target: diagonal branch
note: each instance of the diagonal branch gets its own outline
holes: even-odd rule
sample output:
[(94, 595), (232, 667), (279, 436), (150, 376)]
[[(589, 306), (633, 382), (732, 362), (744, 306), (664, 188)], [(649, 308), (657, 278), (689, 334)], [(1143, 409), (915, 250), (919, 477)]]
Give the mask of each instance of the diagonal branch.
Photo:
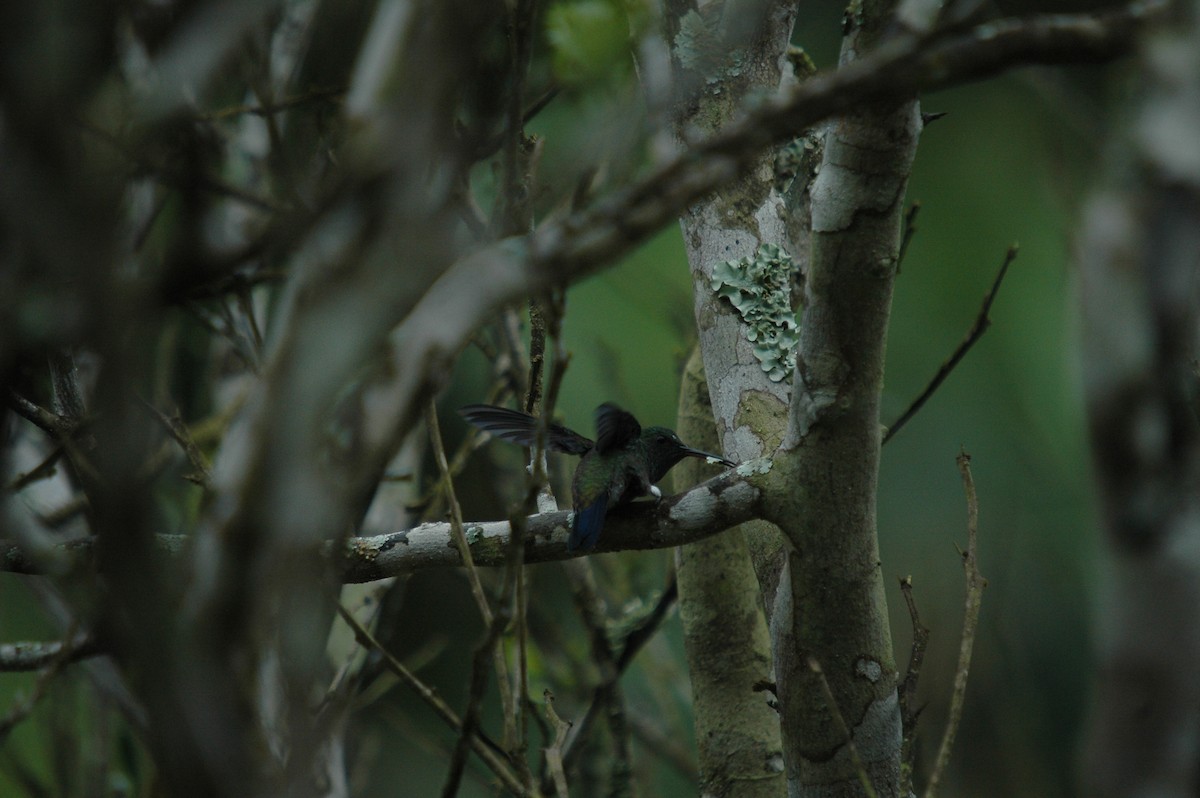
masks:
[[(942, 365), (926, 387), (899, 418), (888, 429), (882, 438), (881, 445), (886, 443), (909, 421), (915, 416), (990, 326), (991, 322), (989, 315), (991, 307), (1009, 267), (1018, 254), (1018, 246), (1014, 244), (1007, 249), (1005, 257), (989, 291), (985, 296), (980, 310), (971, 328), (963, 340), (952, 354)], [(910, 218), (916, 213), (910, 212)]]

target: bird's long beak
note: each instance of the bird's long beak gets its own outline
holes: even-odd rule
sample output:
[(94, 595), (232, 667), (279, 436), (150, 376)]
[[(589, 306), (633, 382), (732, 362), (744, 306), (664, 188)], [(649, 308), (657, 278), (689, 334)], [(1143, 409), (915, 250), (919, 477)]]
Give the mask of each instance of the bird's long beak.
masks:
[(732, 468), (737, 466), (738, 464), (714, 454), (685, 446), (682, 452), (687, 456), (696, 457), (705, 459), (708, 464), (713, 465), (721, 465)]

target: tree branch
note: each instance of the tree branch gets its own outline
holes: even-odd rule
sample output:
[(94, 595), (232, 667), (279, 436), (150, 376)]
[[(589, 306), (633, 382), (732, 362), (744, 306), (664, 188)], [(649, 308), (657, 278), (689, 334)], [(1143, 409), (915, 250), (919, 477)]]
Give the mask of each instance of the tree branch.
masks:
[[(949, 358), (942, 365), (919, 396), (915, 399), (901, 416), (891, 425), (883, 436), (881, 444), (885, 444), (909, 421), (915, 416), (990, 326), (991, 322), (989, 315), (991, 307), (1009, 267), (1018, 254), (1018, 246), (1014, 244), (1007, 249), (1004, 259), (991, 287), (985, 296), (980, 309), (972, 326), (963, 340)], [(914, 205), (907, 218), (910, 225), (918, 206)], [(905, 237), (901, 245), (902, 254), (910, 227), (906, 228)]]
[[(758, 517), (760, 496), (756, 483), (756, 463), (751, 462), (658, 503), (640, 501), (611, 513), (606, 523), (605, 534), (595, 552), (659, 549), (681, 545), (708, 537), (747, 520)], [(434, 567), (458, 567), (463, 561), (453, 544), (450, 522), (437, 522), (380, 536), (351, 538), (343, 543), (338, 565), (343, 582), (360, 583)], [(0, 572), (42, 574), (90, 565), (95, 553), (95, 538), (85, 538), (51, 548), (52, 564), (23, 550), (17, 542), (0, 539)], [(575, 556), (565, 549), (570, 529), (570, 512), (552, 512), (527, 517), (525, 563), (536, 563), (569, 559)], [(465, 523), (466, 538), (477, 567), (504, 567), (507, 563), (507, 548), (511, 525), (508, 521)], [(157, 535), (154, 543), (161, 554), (177, 555), (190, 547), (190, 535)], [(333, 543), (323, 543), (327, 557)], [(768, 461), (755, 461), (765, 467)]]
[(1145, 22), (1165, 7), (1165, 0), (1148, 0), (1100, 15), (1049, 15), (993, 21), (962, 32), (936, 34), (929, 38), (897, 37), (882, 44), (876, 51), (835, 71), (816, 74), (780, 98), (766, 101), (710, 138), (694, 143), (634, 186), (614, 192), (583, 211), (543, 225), (529, 236), (507, 239), (477, 251), (458, 261), (434, 284), (392, 336), (397, 343), (392, 360), (394, 379), (381, 390), (379, 405), (388, 415), (367, 426), (380, 431), (383, 441), (397, 440), (415, 423), (432, 375), (444, 373), (481, 321), (513, 302), (589, 275), (614, 262), (671, 221), (689, 204), (738, 177), (762, 149), (787, 139), (825, 119), (869, 102), (886, 102), (991, 76), (1018, 66), (1108, 61), (1128, 52)]

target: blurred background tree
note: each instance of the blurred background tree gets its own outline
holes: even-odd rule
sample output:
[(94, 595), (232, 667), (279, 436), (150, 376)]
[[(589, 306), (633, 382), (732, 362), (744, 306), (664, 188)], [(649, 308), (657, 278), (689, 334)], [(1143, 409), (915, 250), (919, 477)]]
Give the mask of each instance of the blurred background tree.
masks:
[[(696, 793), (699, 765), (671, 554), (657, 551), (598, 554), (588, 562), (489, 569), (423, 569), (361, 587), (341, 587), (319, 544), (349, 535), (386, 535), (460, 512), (467, 521), (517, 517), (534, 509), (520, 450), (482, 444), (451, 411), (473, 401), (525, 403), (545, 344), (546, 394), (557, 418), (589, 435), (593, 407), (614, 400), (649, 424), (676, 426), (683, 369), (697, 338), (685, 240), (673, 219), (698, 196), (668, 196), (652, 224), (602, 233), (676, 151), (668, 24), (691, 5), (587, 0), (546, 2), (198, 2), (6, 4), (0, 12), (0, 367), (6, 400), (3, 439), (5, 569), (43, 575), (0, 574), (0, 642), (68, 640), (1, 652), (0, 795), (495, 794), (497, 775), (431, 707), (334, 618), (337, 596), (389, 652), (486, 736), (515, 782), (554, 792), (557, 750), (573, 795)], [(1129, 61), (1102, 68), (1039, 69), (921, 95), (922, 110), (947, 114), (922, 134), (906, 197), (922, 208), (895, 287), (880, 422), (897, 419), (969, 329), (1010, 243), (1022, 246), (991, 313), (992, 327), (915, 419), (883, 449), (878, 498), (879, 542), (898, 659), (907, 658), (910, 626), (896, 578), (912, 574), (924, 624), (933, 631), (921, 678), (917, 784), (927, 775), (946, 716), (959, 642), (965, 509), (953, 459), (963, 445), (972, 453), (982, 509), (981, 563), (989, 580), (965, 714), (943, 790), (954, 795), (1071, 794), (1096, 662), (1090, 608), (1104, 584), (1096, 490), (1088, 447), (1071, 247), (1081, 204), (1105, 163), (1128, 160), (1119, 132), (1148, 78)], [(836, 69), (846, 8), (803, 2), (793, 36), (822, 71)], [(938, 34), (951, 37), (997, 15), (1093, 9), (946, 4)], [(617, 699), (623, 717), (579, 730), (625, 648)], [(551, 483), (564, 498), (571, 464), (550, 458)], [(183, 554), (163, 558), (161, 534), (188, 535)], [(508, 245), (525, 264), (471, 259)], [(454, 307), (430, 305), (431, 285), (463, 296)], [(83, 566), (61, 544), (99, 540)], [(437, 439), (445, 444), (454, 492), (440, 474)], [(559, 751), (553, 717), (576, 724)]]

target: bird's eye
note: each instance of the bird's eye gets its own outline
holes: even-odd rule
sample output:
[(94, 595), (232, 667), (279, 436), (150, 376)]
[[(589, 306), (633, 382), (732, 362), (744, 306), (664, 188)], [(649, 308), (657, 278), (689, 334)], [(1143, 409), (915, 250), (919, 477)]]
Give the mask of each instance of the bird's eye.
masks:
[(657, 436), (657, 441), (661, 443), (665, 443), (669, 440), (667, 436), (662, 434), (661, 434)]

